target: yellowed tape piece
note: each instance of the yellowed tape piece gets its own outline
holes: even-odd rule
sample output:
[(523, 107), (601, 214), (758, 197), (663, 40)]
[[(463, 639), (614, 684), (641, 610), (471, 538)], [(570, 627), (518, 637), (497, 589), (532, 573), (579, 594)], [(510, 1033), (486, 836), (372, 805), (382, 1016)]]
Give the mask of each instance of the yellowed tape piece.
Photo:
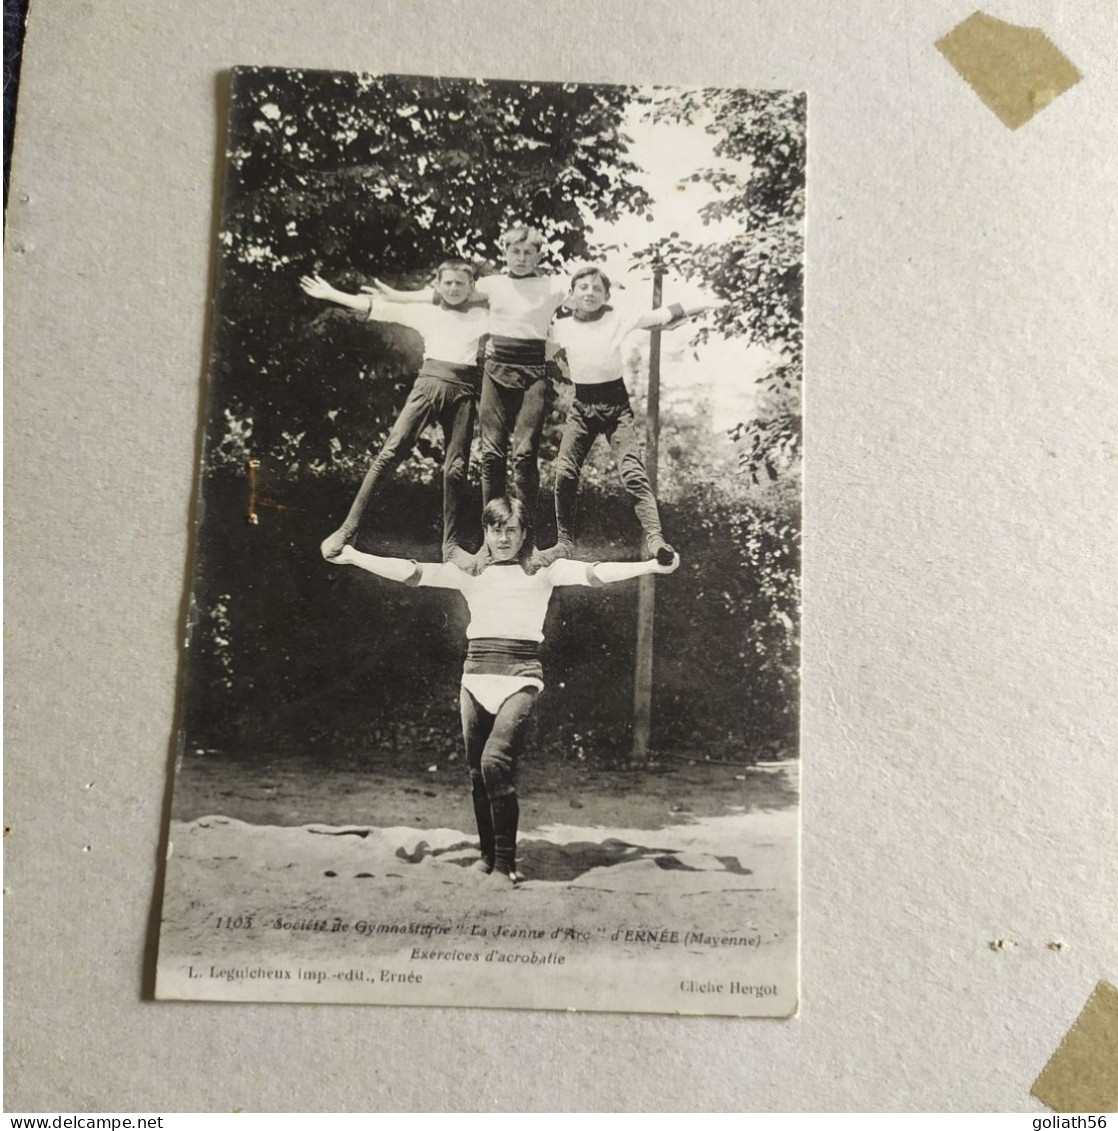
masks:
[(1118, 1111), (1118, 989), (1106, 982), (1099, 982), (1076, 1020), (1032, 1086), (1031, 1094), (1055, 1111), (1063, 1113), (1102, 1113)]
[(972, 87), (984, 103), (1011, 129), (1017, 129), (1082, 78), (1081, 74), (1040, 29), (1013, 25), (980, 12), (976, 12), (936, 42), (936, 46), (958, 72)]

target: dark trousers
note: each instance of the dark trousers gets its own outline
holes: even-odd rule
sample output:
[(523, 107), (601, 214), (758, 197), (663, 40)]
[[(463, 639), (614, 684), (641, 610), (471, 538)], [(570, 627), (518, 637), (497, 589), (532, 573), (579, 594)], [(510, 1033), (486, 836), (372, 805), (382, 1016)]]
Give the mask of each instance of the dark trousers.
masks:
[(645, 467), (632, 411), (626, 395), (622, 403), (586, 403), (576, 396), (568, 413), (556, 463), (555, 505), (559, 541), (574, 542), (578, 491), (582, 466), (598, 436), (605, 436), (609, 443), (624, 487), (630, 498), (645, 538), (662, 533), (658, 507)]
[(463, 686), (460, 696), (462, 726), (482, 855), (498, 871), (509, 873), (515, 870), (516, 841), (519, 810), (515, 783), (517, 762), (524, 747), (531, 718), (538, 696), (538, 689), (527, 687), (515, 692), (504, 701), (496, 714), (489, 713)]
[(539, 488), (538, 450), (546, 408), (547, 382), (542, 377), (521, 389), (496, 383), (488, 372), (483, 376), (479, 413), (483, 506), (493, 499), (508, 495), (508, 461), (511, 447), (513, 493), (525, 506), (530, 524), (534, 524)]
[(388, 476), (410, 455), (421, 432), (432, 422), (437, 422), (442, 432), (444, 445), (443, 482), (443, 547), (462, 546), (469, 508), (467, 475), (471, 441), (476, 413), (475, 392), (463, 385), (437, 377), (419, 376), (416, 381), (386, 441), (368, 470), (342, 527), (351, 535), (356, 532), (367, 503)]

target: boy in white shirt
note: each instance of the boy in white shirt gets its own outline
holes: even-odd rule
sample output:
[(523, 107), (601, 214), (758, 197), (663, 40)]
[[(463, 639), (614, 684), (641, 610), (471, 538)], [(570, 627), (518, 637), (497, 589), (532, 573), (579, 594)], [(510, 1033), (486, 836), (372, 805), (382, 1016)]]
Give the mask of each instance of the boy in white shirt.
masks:
[[(542, 275), (537, 271), (544, 238), (537, 229), (519, 224), (508, 229), (501, 238), (507, 272), (477, 280), (475, 293), (489, 302), (489, 333), (480, 398), (479, 421), (483, 504), (512, 493), (527, 506), (530, 544), (539, 487), (538, 451), (546, 409), (545, 348), (550, 321), (567, 296), (567, 283), (562, 277)], [(377, 283), (378, 290), (395, 302), (425, 302), (430, 291), (398, 292)], [(511, 451), (512, 489), (508, 490), (508, 464)]]
[(645, 553), (665, 565), (673, 559), (674, 550), (663, 537), (658, 506), (646, 471), (628, 394), (621, 375), (623, 371), (622, 342), (634, 330), (670, 329), (710, 307), (684, 308), (676, 303), (636, 316), (625, 317), (606, 303), (611, 290), (609, 278), (598, 267), (586, 266), (572, 276), (569, 302), (574, 314), (556, 319), (551, 328), (551, 341), (565, 352), (575, 395), (566, 420), (556, 463), (555, 501), (558, 543), (541, 556), (545, 562), (572, 555), (575, 537), (576, 504), (582, 466), (598, 435), (607, 437), (625, 489), (629, 495), (642, 529)]
[(513, 493), (527, 505), (529, 522), (533, 525), (539, 487), (538, 451), (546, 409), (545, 349), (550, 320), (566, 299), (567, 287), (563, 277), (540, 275), (537, 270), (543, 241), (538, 230), (521, 225), (507, 230), (501, 241), (505, 253), (506, 273), (479, 279), (476, 292), (490, 301), (490, 338), (487, 346), (479, 413), (483, 502), (507, 495), (507, 463), (511, 454)]
[(487, 558), (476, 577), (451, 563), (428, 564), (361, 553), (346, 544), (335, 550), (324, 541), (322, 554), (333, 563), (354, 565), (388, 580), (419, 586), (458, 590), (464, 598), (471, 616), (466, 631), (468, 644), (460, 690), (461, 720), (482, 856), (474, 867), (500, 886), (518, 882), (515, 870), (519, 807), (515, 776), (540, 691), (544, 685), (540, 654), (545, 619), (553, 589), (562, 586), (601, 586), (650, 574), (670, 574), (678, 568), (677, 556), (664, 563), (654, 561), (589, 563), (563, 559), (539, 569), (526, 542), (526, 513), (520, 500), (500, 498), (487, 503), (482, 516)]
[(480, 342), (488, 327), (488, 312), (483, 304), (471, 301), (475, 268), (461, 260), (447, 260), (439, 266), (431, 301), (422, 305), (391, 302), (377, 294), (352, 295), (338, 290), (318, 276), (303, 276), (300, 284), (307, 295), (364, 312), (369, 320), (399, 323), (416, 329), (423, 337), (423, 365), (388, 437), (369, 468), (343, 525), (326, 541), (337, 550), (354, 538), (368, 501), (391, 472), (409, 456), (421, 431), (432, 422), (439, 423), (444, 443), (443, 482), (443, 560), (473, 561), (463, 547), (469, 508), (467, 474), (481, 376), (478, 361)]

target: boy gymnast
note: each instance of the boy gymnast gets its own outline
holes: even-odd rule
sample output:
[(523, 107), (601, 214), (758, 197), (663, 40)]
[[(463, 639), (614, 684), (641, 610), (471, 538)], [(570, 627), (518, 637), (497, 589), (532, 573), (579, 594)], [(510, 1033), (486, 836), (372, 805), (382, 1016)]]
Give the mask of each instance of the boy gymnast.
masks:
[(463, 547), (469, 508), (467, 473), (481, 375), (478, 363), (479, 345), (488, 328), (488, 312), (484, 305), (473, 300), (474, 268), (463, 260), (449, 259), (438, 266), (431, 301), (421, 305), (392, 302), (377, 294), (352, 295), (335, 288), (317, 275), (301, 277), (300, 284), (306, 295), (363, 312), (369, 320), (399, 323), (416, 329), (423, 338), (423, 362), (412, 389), (384, 445), (371, 464), (342, 525), (325, 542), (335, 552), (354, 539), (367, 504), (386, 479), (411, 452), (421, 432), (430, 423), (437, 422), (443, 434), (443, 560), (467, 564), (473, 560)]
[[(565, 278), (541, 274), (538, 268), (544, 240), (537, 228), (516, 224), (503, 234), (500, 241), (506, 265), (505, 273), (477, 280), (475, 292), (489, 303), (489, 333), (480, 398), (479, 415), (483, 504), (510, 494), (522, 500), (527, 508), (528, 544), (533, 545), (534, 518), (539, 488), (538, 450), (546, 411), (546, 378), (545, 349), (550, 321), (568, 295)], [(431, 291), (399, 292), (375, 283), (379, 291), (392, 301), (423, 303), (430, 298)], [(511, 451), (512, 489), (508, 485), (508, 466)]]
[(556, 466), (555, 506), (557, 527), (557, 545), (541, 554), (544, 562), (574, 554), (576, 504), (582, 466), (598, 436), (604, 436), (610, 445), (624, 487), (631, 500), (642, 531), (645, 554), (663, 564), (670, 564), (675, 551), (663, 536), (658, 507), (643, 460), (628, 393), (623, 380), (622, 341), (634, 330), (672, 329), (688, 319), (710, 308), (709, 304), (686, 309), (676, 303), (635, 316), (624, 316), (608, 304), (611, 286), (608, 276), (599, 267), (585, 266), (572, 276), (568, 304), (574, 313), (556, 318), (551, 327), (551, 343), (564, 351), (575, 392), (562, 435)]

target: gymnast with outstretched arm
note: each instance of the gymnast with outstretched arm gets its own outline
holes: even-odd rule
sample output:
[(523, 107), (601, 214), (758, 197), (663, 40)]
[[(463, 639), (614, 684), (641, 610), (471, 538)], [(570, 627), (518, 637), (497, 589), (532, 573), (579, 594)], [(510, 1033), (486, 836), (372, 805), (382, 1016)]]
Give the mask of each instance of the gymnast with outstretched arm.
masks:
[(460, 696), (461, 718), (482, 858), (472, 867), (489, 876), (488, 882), (506, 885), (517, 882), (516, 850), (519, 809), (516, 786), (516, 770), (537, 698), (544, 685), (540, 654), (544, 622), (553, 588), (574, 585), (597, 587), (649, 574), (670, 574), (679, 567), (678, 555), (665, 565), (656, 561), (591, 563), (562, 558), (543, 568), (535, 567), (527, 537), (526, 511), (520, 500), (499, 497), (486, 504), (482, 517), (488, 560), (476, 576), (451, 563), (431, 564), (367, 554), (328, 539), (323, 544), (323, 555), (333, 563), (357, 566), (388, 580), (419, 586), (458, 590), (465, 598), (470, 616)]

